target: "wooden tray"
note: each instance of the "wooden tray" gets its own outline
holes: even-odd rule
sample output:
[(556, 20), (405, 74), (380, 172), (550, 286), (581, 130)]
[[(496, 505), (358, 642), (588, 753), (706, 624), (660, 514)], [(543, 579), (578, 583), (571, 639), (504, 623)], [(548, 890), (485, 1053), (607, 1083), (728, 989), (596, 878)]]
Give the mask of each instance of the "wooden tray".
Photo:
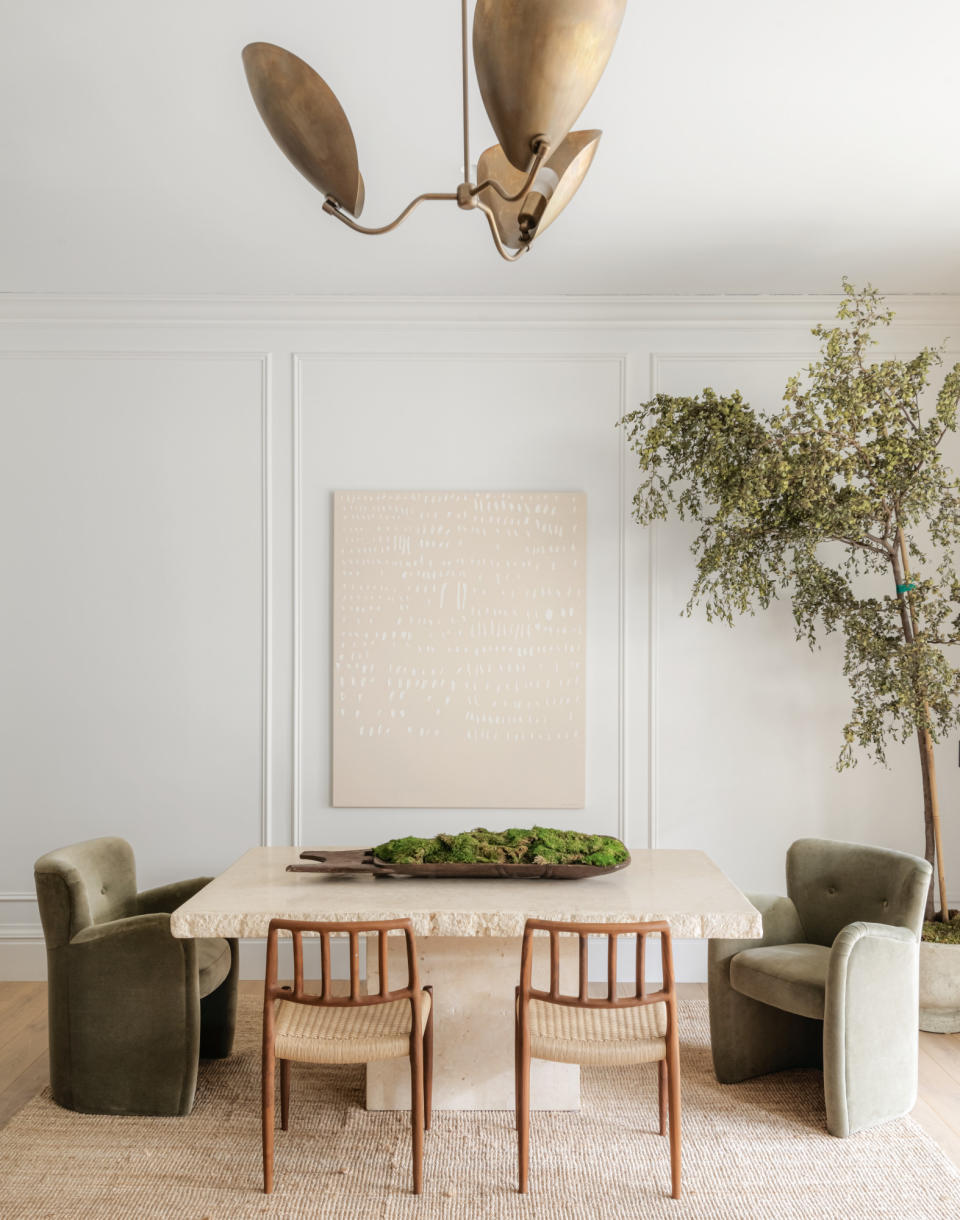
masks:
[(629, 853), (625, 860), (613, 866), (599, 866), (573, 864), (460, 863), (390, 863), (381, 860), (374, 855), (372, 848), (345, 850), (306, 850), (299, 854), (304, 863), (288, 865), (286, 871), (314, 873), (357, 873), (379, 875), (403, 875), (437, 878), (461, 878), (466, 877), (546, 879), (578, 879), (602, 875), (623, 869), (631, 863)]

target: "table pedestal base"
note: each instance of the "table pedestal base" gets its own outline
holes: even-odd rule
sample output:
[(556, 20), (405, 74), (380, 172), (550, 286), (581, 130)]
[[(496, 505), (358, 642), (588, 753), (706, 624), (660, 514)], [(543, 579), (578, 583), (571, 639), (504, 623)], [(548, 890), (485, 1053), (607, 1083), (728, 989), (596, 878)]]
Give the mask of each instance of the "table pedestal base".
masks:
[[(515, 1106), (514, 1065), (515, 988), (519, 980), (520, 938), (466, 937), (418, 937), (419, 966), (422, 984), (433, 984), (435, 1002), (433, 1108), (443, 1110), (513, 1110)], [(579, 1110), (579, 1066), (535, 1060), (531, 1063), (531, 1108), (541, 1110)], [(410, 1061), (398, 1059), (367, 1064), (366, 1105), (369, 1110), (409, 1109), (410, 1103)], [(403, 986), (407, 977), (402, 938), (390, 936), (390, 987)], [(577, 938), (560, 937), (562, 979), (577, 978)], [(369, 990), (378, 987), (376, 952), (372, 942), (367, 955)]]

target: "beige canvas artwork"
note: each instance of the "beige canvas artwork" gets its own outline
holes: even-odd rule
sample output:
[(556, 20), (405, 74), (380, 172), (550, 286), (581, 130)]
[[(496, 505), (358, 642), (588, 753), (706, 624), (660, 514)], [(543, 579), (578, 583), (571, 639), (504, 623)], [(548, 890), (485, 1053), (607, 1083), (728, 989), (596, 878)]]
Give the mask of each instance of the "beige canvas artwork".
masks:
[(333, 664), (333, 805), (359, 807), (583, 808), (585, 793), (586, 496), (580, 493), (516, 492), (337, 492), (334, 498)]

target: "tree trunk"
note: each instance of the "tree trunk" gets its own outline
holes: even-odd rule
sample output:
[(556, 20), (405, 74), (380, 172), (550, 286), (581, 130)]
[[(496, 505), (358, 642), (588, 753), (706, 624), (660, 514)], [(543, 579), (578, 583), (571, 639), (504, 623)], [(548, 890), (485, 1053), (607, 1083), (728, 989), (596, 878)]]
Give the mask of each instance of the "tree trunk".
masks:
[[(932, 738), (928, 726), (918, 730), (924, 802), (925, 858), (936, 868), (940, 905), (940, 918), (945, 922), (949, 922), (949, 913), (943, 857), (935, 763)], [(907, 643), (913, 643), (916, 637), (916, 624), (909, 594), (910, 574), (909, 559), (903, 529), (897, 526), (897, 548), (890, 557), (897, 589), (904, 638)], [(933, 914), (933, 886), (931, 882), (926, 914), (929, 919)], [(920, 690), (925, 720), (929, 721), (929, 708)]]
[[(924, 843), (924, 856), (934, 871), (936, 865), (935, 838), (933, 825), (930, 781), (922, 731), (918, 731), (917, 737), (920, 757), (923, 793)], [(934, 892), (932, 876), (928, 893), (924, 918), (929, 921), (935, 919)]]
[[(927, 729), (920, 734), (922, 756), (925, 761), (924, 769), (926, 774), (929, 793), (929, 819), (933, 834), (940, 903), (940, 918), (945, 922), (949, 922), (949, 912), (944, 867), (935, 765), (932, 737)], [(925, 822), (927, 817), (925, 808)]]
[[(929, 731), (919, 730), (918, 735), (924, 796), (925, 857), (936, 870), (940, 908), (940, 918), (946, 923), (949, 919), (948, 902), (944, 869), (933, 744)], [(925, 917), (929, 919), (935, 918), (933, 884), (931, 879), (931, 888), (929, 892)]]

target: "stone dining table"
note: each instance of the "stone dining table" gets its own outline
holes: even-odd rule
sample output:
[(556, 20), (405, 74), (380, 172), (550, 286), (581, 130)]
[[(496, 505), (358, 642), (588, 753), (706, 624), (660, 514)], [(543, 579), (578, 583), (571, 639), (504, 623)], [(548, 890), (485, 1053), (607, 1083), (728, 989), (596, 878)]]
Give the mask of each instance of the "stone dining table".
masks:
[[(606, 923), (667, 920), (675, 938), (758, 938), (763, 934), (760, 914), (703, 851), (663, 849), (632, 851), (632, 863), (621, 871), (579, 880), (493, 878), (451, 879), (287, 872), (287, 865), (299, 862), (299, 847), (254, 847), (170, 916), (173, 936), (264, 938), (271, 919), (366, 921), (410, 917), (417, 937), (421, 980), (434, 986), (436, 1020), (433, 1107), (452, 1110), (514, 1109), (514, 989), (519, 980), (520, 940), (526, 918)], [(579, 1108), (579, 1067), (534, 1060), (530, 1100), (536, 1109), (570, 1110)], [(409, 1107), (409, 1073), (406, 1059), (367, 1065), (367, 1109), (401, 1109)], [(561, 937), (561, 971), (576, 981), (576, 938)], [(390, 937), (391, 951), (396, 941), (397, 966), (390, 965), (390, 985), (402, 985), (406, 968), (400, 965), (400, 938)], [(376, 986), (376, 952), (368, 955), (368, 986)]]

